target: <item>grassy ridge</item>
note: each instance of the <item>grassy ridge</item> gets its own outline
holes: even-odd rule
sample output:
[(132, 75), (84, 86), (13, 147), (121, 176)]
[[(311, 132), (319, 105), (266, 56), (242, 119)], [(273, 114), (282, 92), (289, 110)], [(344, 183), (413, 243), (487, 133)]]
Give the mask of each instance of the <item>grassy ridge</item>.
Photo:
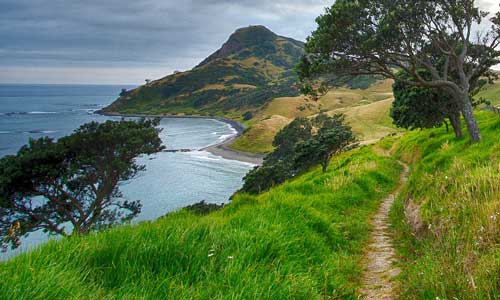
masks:
[(303, 96), (275, 98), (263, 107), (252, 120), (247, 123), (249, 127), (230, 147), (236, 150), (263, 153), (269, 152), (273, 150), (272, 142), (276, 133), (295, 118), (313, 116), (322, 111), (332, 114), (337, 113), (343, 113), (347, 115), (347, 120), (362, 143), (372, 143), (391, 133), (398, 132), (389, 116), (389, 112), (392, 102), (392, 80), (380, 80), (367, 87), (360, 88), (338, 87), (332, 89), (317, 101), (310, 100)]
[(76, 237), (48, 244), (32, 252), (0, 264), (0, 299), (288, 299), (357, 299), (356, 291), (360, 278), (360, 262), (369, 232), (369, 217), (377, 208), (380, 202), (397, 184), (401, 168), (392, 158), (378, 155), (368, 146), (333, 159), (326, 175), (316, 169), (259, 196), (237, 195), (232, 203), (220, 211), (201, 217), (183, 210), (156, 221), (133, 226), (126, 226), (84, 237)]
[[(437, 129), (409, 133), (396, 144), (397, 155), (413, 165), (408, 184), (393, 209), (392, 216), (402, 261), (401, 290), (403, 299), (500, 299), (500, 140), (498, 136), (500, 129), (500, 116), (484, 112), (477, 115), (484, 139), (481, 143), (470, 145), (467, 139), (457, 140), (443, 129)], [(405, 223), (405, 210), (410, 219), (409, 223)]]

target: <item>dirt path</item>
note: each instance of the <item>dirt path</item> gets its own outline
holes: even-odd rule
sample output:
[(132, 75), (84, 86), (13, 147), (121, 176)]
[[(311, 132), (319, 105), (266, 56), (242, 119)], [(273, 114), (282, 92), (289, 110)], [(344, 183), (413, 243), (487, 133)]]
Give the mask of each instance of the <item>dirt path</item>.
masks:
[(393, 265), (396, 258), (395, 250), (392, 244), (392, 240), (389, 227), (389, 212), (391, 207), (407, 179), (409, 169), (407, 165), (401, 163), (404, 168), (400, 178), (400, 182), (397, 189), (385, 199), (381, 205), (379, 210), (373, 218), (372, 222), (373, 230), (371, 234), (370, 242), (365, 255), (365, 271), (363, 275), (363, 286), (361, 290), (362, 299), (369, 300), (391, 300), (396, 298), (392, 279), (399, 274), (400, 270)]

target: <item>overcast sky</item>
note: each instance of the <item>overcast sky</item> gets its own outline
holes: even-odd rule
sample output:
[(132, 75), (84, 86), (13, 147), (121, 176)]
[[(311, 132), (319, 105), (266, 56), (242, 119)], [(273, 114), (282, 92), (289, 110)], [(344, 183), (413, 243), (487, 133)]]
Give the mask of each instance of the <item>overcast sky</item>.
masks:
[[(324, 7), (331, 5), (331, 0), (135, 0), (0, 0), (0, 83), (62, 83), (141, 84), (145, 78), (157, 79), (178, 70), (190, 69), (220, 47), (235, 29), (251, 25), (264, 25), (278, 34), (303, 41), (315, 27), (314, 19), (324, 11)], [(481, 6), (491, 11), (497, 8), (499, 0), (482, 0)]]

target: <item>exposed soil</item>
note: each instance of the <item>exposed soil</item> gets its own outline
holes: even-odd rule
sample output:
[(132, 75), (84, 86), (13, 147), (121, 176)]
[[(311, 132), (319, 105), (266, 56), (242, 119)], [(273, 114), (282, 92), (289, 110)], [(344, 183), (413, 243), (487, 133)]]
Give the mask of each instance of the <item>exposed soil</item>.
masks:
[(363, 284), (360, 292), (362, 299), (371, 300), (391, 300), (396, 298), (393, 281), (394, 277), (398, 275), (400, 271), (394, 264), (396, 260), (396, 252), (393, 246), (391, 234), (389, 226), (389, 211), (397, 196), (407, 180), (409, 169), (407, 165), (401, 163), (404, 169), (401, 175), (400, 182), (397, 189), (385, 199), (381, 205), (379, 210), (373, 218), (372, 222), (373, 230), (371, 234), (370, 242), (365, 255), (365, 270), (363, 274)]

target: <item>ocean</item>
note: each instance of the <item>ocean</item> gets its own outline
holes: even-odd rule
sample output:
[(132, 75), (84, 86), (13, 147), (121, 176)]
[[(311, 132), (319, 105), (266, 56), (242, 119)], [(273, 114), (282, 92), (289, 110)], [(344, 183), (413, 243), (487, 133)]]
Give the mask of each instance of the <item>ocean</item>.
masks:
[[(143, 205), (142, 212), (133, 222), (154, 220), (167, 213), (188, 205), (204, 200), (211, 203), (225, 203), (234, 192), (241, 187), (243, 176), (254, 166), (250, 164), (221, 158), (199, 149), (218, 143), (236, 134), (236, 130), (226, 123), (212, 119), (166, 118), (160, 122), (162, 141), (168, 149), (193, 149), (198, 151), (170, 153), (163, 152), (147, 157), (139, 157), (139, 162), (146, 165), (146, 170), (132, 180), (121, 185), (124, 197), (130, 200), (140, 200)], [(109, 117), (95, 114), (95, 111), (109, 104), (116, 99), (122, 88), (134, 88), (130, 86), (100, 85), (0, 85), (0, 156), (15, 154), (19, 148), (33, 138), (48, 136), (56, 139), (69, 134), (81, 125), (91, 121), (119, 120), (119, 117)], [(36, 232), (23, 239), (20, 249), (0, 254), (0, 259), (4, 259), (47, 241), (49, 237), (41, 232)]]

